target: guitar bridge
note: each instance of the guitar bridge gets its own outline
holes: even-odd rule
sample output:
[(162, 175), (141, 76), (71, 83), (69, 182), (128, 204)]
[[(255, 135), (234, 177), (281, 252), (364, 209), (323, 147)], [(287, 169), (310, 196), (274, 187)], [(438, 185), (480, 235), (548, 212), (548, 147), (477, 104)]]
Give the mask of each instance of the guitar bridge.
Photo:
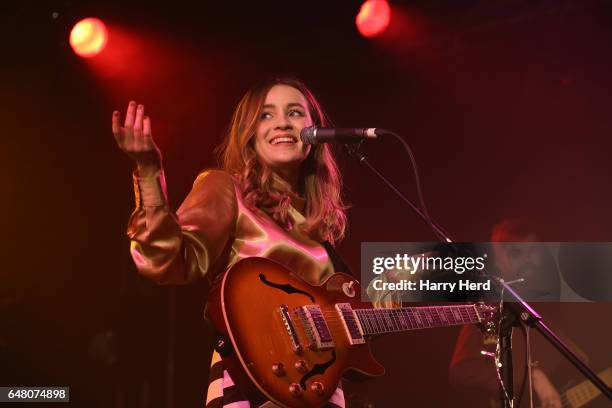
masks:
[(306, 305), (296, 309), (296, 312), (302, 323), (309, 341), (309, 348), (316, 350), (320, 350), (332, 348), (335, 346), (332, 336), (320, 306), (316, 305)]
[(289, 310), (287, 305), (282, 305), (278, 308), (281, 315), (281, 318), (289, 336), (292, 346), (293, 350), (299, 355), (302, 351), (302, 347), (299, 342), (298, 336), (290, 316)]

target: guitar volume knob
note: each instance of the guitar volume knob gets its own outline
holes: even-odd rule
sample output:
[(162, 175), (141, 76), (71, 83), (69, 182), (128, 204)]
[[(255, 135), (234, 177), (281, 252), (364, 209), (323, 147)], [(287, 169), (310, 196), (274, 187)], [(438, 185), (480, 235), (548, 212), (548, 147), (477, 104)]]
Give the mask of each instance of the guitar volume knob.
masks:
[(316, 381), (318, 382), (313, 382), (310, 387), (312, 391), (316, 393), (318, 395), (322, 395), (324, 391), (324, 385), (320, 382)]
[(342, 289), (344, 294), (349, 297), (355, 297), (355, 290), (354, 286), (355, 282), (356, 281), (352, 280), (349, 282), (344, 282), (342, 285)]
[(280, 377), (285, 375), (284, 365), (282, 363), (278, 362), (279, 363), (274, 363), (272, 366), (272, 371), (275, 375)]
[(297, 383), (294, 382), (289, 385), (289, 392), (295, 397), (299, 397), (302, 395), (302, 391), (301, 386)]
[(295, 369), (300, 373), (304, 373), (308, 371), (308, 369), (306, 361), (302, 359), (298, 360), (294, 363), (294, 365)]

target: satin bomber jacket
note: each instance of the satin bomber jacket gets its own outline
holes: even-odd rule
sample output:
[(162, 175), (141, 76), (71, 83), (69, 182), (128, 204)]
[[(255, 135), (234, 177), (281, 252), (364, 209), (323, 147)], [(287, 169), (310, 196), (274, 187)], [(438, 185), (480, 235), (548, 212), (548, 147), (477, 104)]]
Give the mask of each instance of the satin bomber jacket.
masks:
[[(297, 227), (288, 232), (280, 226), (267, 214), (260, 210), (253, 211), (244, 204), (239, 183), (227, 172), (220, 170), (210, 170), (200, 174), (196, 179), (191, 190), (175, 214), (169, 207), (164, 174), (162, 170), (154, 176), (147, 178), (133, 176), (136, 202), (136, 207), (129, 220), (127, 233), (131, 241), (130, 252), (139, 273), (161, 284), (179, 284), (191, 282), (204, 276), (212, 282), (216, 276), (241, 259), (248, 257), (264, 257), (278, 262), (291, 270), (310, 284), (317, 285), (334, 273), (334, 267), (324, 247), (304, 234)], [(304, 221), (305, 199), (292, 194), (290, 212), (297, 225)], [(282, 189), (284, 180), (276, 177), (275, 181)]]

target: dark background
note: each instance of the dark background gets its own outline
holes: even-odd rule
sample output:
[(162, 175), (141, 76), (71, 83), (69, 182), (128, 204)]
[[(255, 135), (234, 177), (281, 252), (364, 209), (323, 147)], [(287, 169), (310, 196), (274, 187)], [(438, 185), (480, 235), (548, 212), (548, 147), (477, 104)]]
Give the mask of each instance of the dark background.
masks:
[[(415, 150), (430, 214), (459, 241), (487, 241), (492, 225), (504, 218), (522, 217), (530, 220), (543, 241), (612, 241), (611, 140), (612, 2), (603, 0), (561, 1), (423, 0), (391, 2), (394, 12), (389, 30), (374, 41), (359, 36), (354, 23), (360, 1), (258, 2), (32, 1), (2, 3), (1, 123), (2, 253), (0, 296), (0, 378), (2, 385), (71, 385), (73, 406), (170, 406), (200, 406), (206, 383), (211, 339), (201, 317), (205, 291), (201, 285), (173, 288), (159, 287), (138, 277), (129, 258), (125, 226), (133, 205), (129, 162), (117, 148), (110, 131), (111, 111), (125, 108), (131, 98), (143, 103), (152, 118), (154, 136), (163, 153), (171, 203), (177, 208), (200, 169), (217, 165), (212, 151), (223, 136), (233, 108), (248, 86), (268, 76), (294, 75), (307, 81), (339, 127), (384, 127), (402, 134)], [(381, 339), (374, 352), (388, 368), (388, 376), (346, 389), (351, 401), (369, 401), (380, 407), (409, 402), (418, 407), (447, 405), (447, 366), (458, 329), (440, 329)], [(433, 238), (429, 230), (366, 170), (340, 152), (350, 216), (349, 235), (338, 249), (352, 265), (358, 266), (361, 241), (427, 241)], [(111, 34), (105, 53), (88, 61), (77, 57), (68, 45), (68, 33), (75, 22), (91, 15), (105, 20)], [(411, 197), (415, 197), (411, 166), (395, 141), (371, 143), (363, 150)], [(586, 352), (609, 358), (609, 323), (580, 315), (580, 331), (598, 340)], [(579, 325), (568, 318), (559, 324), (569, 331)], [(168, 361), (175, 360), (174, 373), (168, 374)]]

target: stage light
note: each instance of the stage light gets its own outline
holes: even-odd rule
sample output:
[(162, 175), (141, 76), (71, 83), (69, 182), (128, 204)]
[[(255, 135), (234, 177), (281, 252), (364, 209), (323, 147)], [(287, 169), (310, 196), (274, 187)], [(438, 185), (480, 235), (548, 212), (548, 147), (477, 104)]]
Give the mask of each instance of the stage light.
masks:
[(104, 48), (108, 39), (108, 32), (103, 22), (96, 18), (87, 18), (78, 22), (73, 28), (70, 34), (70, 44), (76, 54), (82, 57), (89, 58), (98, 55)]
[(356, 18), (356, 24), (359, 32), (365, 37), (372, 38), (382, 33), (389, 25), (391, 12), (390, 7), (386, 0), (369, 0), (363, 3)]

